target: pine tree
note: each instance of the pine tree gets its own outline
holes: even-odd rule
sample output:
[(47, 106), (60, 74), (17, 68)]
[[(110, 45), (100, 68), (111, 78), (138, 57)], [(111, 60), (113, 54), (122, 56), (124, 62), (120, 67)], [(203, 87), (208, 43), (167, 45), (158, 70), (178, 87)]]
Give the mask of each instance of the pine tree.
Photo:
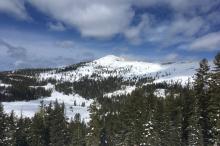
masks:
[(182, 92), (181, 90), (181, 95), (180, 95), (182, 99), (182, 109), (181, 111), (182, 115), (182, 119), (181, 124), (182, 122), (181, 131), (181, 145), (185, 146), (189, 145), (189, 139), (192, 135), (190, 133), (190, 119), (192, 119), (193, 109), (195, 107), (193, 107), (195, 103), (193, 95), (192, 95), (188, 85), (187, 87), (183, 88)]
[(86, 126), (83, 121), (82, 123), (81, 121), (80, 114), (76, 114), (74, 117), (74, 120), (71, 120), (71, 121), (69, 125), (70, 135), (70, 139), (71, 143), (70, 141), (71, 144), (69, 145), (74, 146), (84, 146), (86, 143), (85, 139), (86, 133)]
[(48, 106), (44, 106), (45, 115), (44, 113), (45, 117), (44, 116), (45, 129), (44, 135), (45, 139), (45, 145), (48, 146), (50, 145), (50, 129), (52, 128), (50, 128), (52, 120), (53, 120), (51, 115), (53, 111), (52, 107), (52, 103), (50, 102)]
[(69, 135), (67, 135), (67, 127), (64, 112), (64, 104), (60, 105), (57, 101), (54, 104), (54, 108), (50, 116), (51, 116), (52, 119), (50, 125), (50, 145), (53, 146), (63, 146), (68, 145), (68, 143), (67, 139)]
[(165, 110), (165, 115), (168, 117), (166, 122), (168, 129), (166, 129), (166, 133), (167, 137), (166, 141), (166, 145), (180, 145), (181, 135), (181, 107), (180, 102), (179, 104), (180, 99), (179, 97), (175, 97), (173, 92), (170, 95), (166, 97), (165, 101), (166, 105)]
[(44, 138), (45, 129), (44, 118), (42, 114), (44, 113), (36, 113), (32, 120), (31, 129), (31, 145), (38, 146), (45, 146), (45, 136)]
[(16, 120), (13, 110), (8, 117), (7, 115), (7, 128), (5, 132), (6, 138), (7, 136), (6, 145), (11, 146), (15, 144), (14, 134), (16, 130)]
[(193, 106), (192, 116), (189, 120), (189, 126), (188, 131), (189, 129), (188, 145), (197, 146), (202, 146), (203, 144), (202, 132), (201, 125), (199, 123), (200, 113), (197, 111), (199, 111), (197, 105), (198, 104), (194, 104)]
[(100, 142), (99, 139), (100, 141), (99, 137), (101, 132), (101, 123), (100, 116), (101, 116), (99, 112), (100, 105), (95, 99), (94, 101), (91, 105), (89, 111), (90, 109), (90, 117), (91, 119), (89, 123), (89, 130), (87, 136), (87, 145), (92, 146), (98, 146)]
[(210, 91), (211, 97), (211, 104), (210, 111), (211, 119), (213, 127), (213, 131), (215, 132), (215, 140), (220, 146), (220, 52), (215, 56), (214, 63), (214, 69), (211, 75)]
[(141, 113), (142, 111), (142, 118), (141, 116), (142, 122), (142, 137), (141, 144), (144, 145), (155, 145), (157, 144), (158, 136), (158, 132), (156, 127), (157, 121), (155, 112), (156, 112), (158, 107), (157, 106), (158, 102), (157, 101), (158, 99), (154, 96), (153, 92), (149, 89), (147, 90), (148, 94), (147, 96), (144, 96), (142, 103), (144, 103), (140, 106), (142, 106)]
[(121, 113), (121, 118), (123, 126), (122, 129), (126, 130), (124, 134), (125, 134), (124, 141), (122, 142), (126, 145), (139, 145), (141, 142), (143, 130), (143, 125), (146, 122), (141, 120), (142, 113), (141, 109), (143, 102), (143, 96), (133, 95), (131, 95), (127, 100)]
[(209, 68), (208, 61), (205, 59), (203, 59), (200, 63), (200, 68), (197, 70), (195, 82), (195, 92), (198, 106), (199, 118), (199, 124), (200, 124), (203, 137), (203, 145), (206, 146), (213, 143), (213, 139), (211, 123), (209, 115), (210, 102), (209, 87)]
[(7, 139), (5, 134), (6, 128), (7, 124), (6, 126), (6, 116), (3, 110), (4, 110), (3, 107), (3, 106), (0, 102), (0, 145), (5, 145), (5, 143), (6, 139)]
[(154, 129), (157, 133), (156, 139), (157, 145), (165, 146), (166, 144), (168, 134), (167, 136), (166, 132), (167, 134), (168, 125), (167, 121), (168, 117), (165, 113), (165, 100), (161, 98), (157, 100), (157, 106), (155, 112), (155, 120)]
[(26, 120), (21, 116), (19, 120), (18, 121), (16, 130), (14, 135), (15, 137), (15, 146), (29, 146), (29, 139), (28, 139), (30, 135), (29, 134), (27, 130), (30, 128), (28, 128), (30, 123), (28, 122), (31, 122)]

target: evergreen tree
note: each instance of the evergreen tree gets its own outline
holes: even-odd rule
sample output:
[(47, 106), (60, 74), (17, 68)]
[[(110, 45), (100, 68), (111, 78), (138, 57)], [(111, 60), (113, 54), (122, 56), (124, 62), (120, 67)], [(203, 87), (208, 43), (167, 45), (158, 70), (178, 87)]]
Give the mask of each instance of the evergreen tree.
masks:
[(8, 117), (7, 115), (7, 122), (6, 120), (7, 124), (7, 128), (5, 132), (6, 138), (7, 136), (6, 145), (11, 146), (15, 144), (14, 134), (16, 130), (16, 117), (14, 116), (14, 112), (12, 111)]
[(44, 106), (45, 115), (44, 113), (45, 117), (44, 116), (45, 129), (44, 135), (45, 139), (45, 145), (48, 146), (50, 145), (50, 129), (52, 128), (50, 128), (52, 120), (53, 120), (51, 115), (53, 111), (52, 107), (52, 103), (50, 102), (48, 106)]
[(86, 144), (85, 138), (86, 134), (86, 126), (83, 121), (82, 123), (81, 121), (80, 114), (77, 114), (74, 116), (74, 120), (71, 120), (71, 121), (69, 125), (70, 135), (71, 135), (70, 138), (71, 144), (69, 145), (74, 146), (85, 146)]
[(69, 135), (68, 135), (66, 122), (64, 112), (64, 104), (60, 105), (57, 101), (54, 104), (54, 109), (52, 111), (51, 115), (50, 115), (52, 119), (50, 125), (50, 145), (53, 146), (63, 146), (68, 145), (68, 141), (67, 140)]
[(6, 122), (6, 116), (3, 109), (3, 106), (0, 102), (0, 145), (5, 145), (5, 143), (6, 139), (7, 139), (5, 134), (6, 130), (6, 125), (7, 127)]
[(38, 146), (45, 146), (46, 142), (45, 144), (45, 137), (43, 136), (45, 136), (44, 132), (45, 134), (45, 129), (44, 118), (42, 114), (44, 113), (36, 113), (32, 120), (31, 129), (31, 145)]
[(203, 59), (200, 63), (200, 68), (197, 70), (195, 82), (195, 92), (198, 106), (199, 118), (199, 125), (200, 123), (203, 139), (203, 145), (206, 146), (213, 143), (213, 136), (211, 123), (209, 113), (210, 104), (209, 85), (209, 68), (208, 61), (205, 59)]
[(190, 119), (189, 120), (189, 126), (188, 131), (189, 129), (188, 141), (188, 145), (197, 146), (202, 146), (203, 144), (203, 138), (201, 126), (199, 123), (200, 115), (197, 104), (196, 103), (192, 106), (194, 106), (192, 111), (192, 115)]
[(29, 135), (28, 129), (30, 129), (29, 124), (30, 126), (29, 120), (25, 119), (21, 116), (19, 120), (18, 121), (16, 130), (14, 135), (15, 139), (15, 146), (30, 146), (29, 143), (29, 139), (30, 133)]
[(190, 127), (192, 126), (190, 122), (190, 121), (193, 117), (193, 113), (195, 102), (195, 97), (194, 99), (191, 89), (190, 91), (189, 82), (188, 85), (184, 88), (181, 90), (181, 94), (180, 94), (182, 101), (182, 107), (181, 111), (182, 115), (182, 119), (181, 124), (182, 124), (181, 129), (181, 145), (185, 146), (190, 145), (189, 140), (192, 135), (191, 134), (192, 131), (189, 130), (191, 130)]
[(89, 123), (89, 130), (87, 136), (87, 145), (92, 146), (98, 146), (100, 142), (99, 139), (100, 141), (99, 137), (101, 132), (101, 123), (99, 109), (97, 108), (101, 108), (99, 103), (95, 100), (94, 101), (91, 105), (89, 110), (90, 112), (90, 117), (91, 119)]
[(166, 129), (166, 134), (167, 136), (166, 141), (166, 145), (173, 145), (177, 146), (180, 145), (181, 135), (181, 104), (179, 102), (181, 99), (179, 97), (175, 97), (174, 93), (171, 93), (170, 95), (166, 97), (165, 102), (165, 114), (168, 117), (166, 122), (168, 129)]
[(157, 133), (156, 138), (157, 145), (159, 145), (163, 146), (167, 145), (167, 139), (168, 135), (165, 133), (167, 133), (168, 125), (167, 120), (168, 122), (168, 117), (165, 113), (165, 100), (163, 98), (159, 98), (157, 102), (157, 106), (155, 112), (155, 120), (154, 129)]
[(210, 111), (211, 119), (213, 127), (213, 130), (215, 134), (215, 140), (220, 146), (220, 52), (215, 56), (214, 63), (214, 69), (211, 75), (210, 91), (211, 99), (211, 104)]

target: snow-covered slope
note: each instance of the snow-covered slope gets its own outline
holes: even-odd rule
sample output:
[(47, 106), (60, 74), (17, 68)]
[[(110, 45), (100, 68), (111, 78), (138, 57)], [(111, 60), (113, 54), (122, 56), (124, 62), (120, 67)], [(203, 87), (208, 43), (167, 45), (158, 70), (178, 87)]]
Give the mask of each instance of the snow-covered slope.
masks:
[(41, 73), (39, 77), (39, 78), (43, 80), (44, 79), (53, 78), (53, 79), (65, 81), (72, 82), (80, 80), (83, 77), (88, 76), (89, 78), (97, 80), (97, 79), (101, 79), (106, 78), (110, 76), (116, 77), (121, 77), (125, 80), (134, 78), (135, 77), (156, 77), (156, 80), (160, 81), (165, 80), (169, 80), (176, 79), (174, 80), (182, 79), (186, 80), (187, 78), (192, 76), (194, 74), (195, 70), (197, 67), (198, 62), (187, 62), (175, 63), (164, 65), (163, 65), (156, 63), (152, 63), (137, 61), (133, 61), (127, 60), (123, 58), (112, 55), (109, 55), (104, 57), (85, 64), (81, 66), (74, 70), (65, 71), (57, 73), (57, 70), (53, 70), (45, 73)]
[[(111, 76), (114, 77), (122, 77), (124, 81), (133, 80), (139, 79), (147, 77), (151, 77), (155, 79), (153, 82), (156, 83), (166, 81), (166, 82), (177, 81), (185, 83), (190, 79), (192, 80), (195, 71), (198, 66), (198, 62), (180, 62), (164, 64), (135, 61), (128, 60), (124, 58), (118, 57), (113, 55), (109, 55), (104, 57), (90, 62), (78, 64), (73, 66), (69, 66), (61, 68), (57, 68), (46, 72), (41, 72), (37, 78), (41, 80), (50, 79), (48, 78), (54, 79), (60, 82), (75, 82), (80, 80), (85, 77), (96, 80), (102, 80)], [(36, 100), (32, 100), (27, 102), (23, 101), (17, 102), (4, 102), (3, 105), (5, 106), (6, 112), (11, 112), (9, 111), (14, 110), (17, 115), (20, 115), (21, 113), (26, 116), (33, 116), (35, 112), (39, 109), (40, 101), (44, 100), (45, 105), (52, 101), (58, 100), (60, 103), (64, 102), (66, 106), (66, 113), (68, 117), (73, 117), (76, 113), (80, 113), (83, 119), (87, 121), (89, 120), (89, 115), (88, 108), (92, 101), (93, 100), (87, 100), (79, 95), (77, 94), (65, 95), (55, 90), (54, 85), (49, 84), (46, 86), (41, 86), (47, 89), (52, 89), (52, 93), (51, 97)], [(104, 93), (103, 97), (108, 97), (125, 94), (129, 94), (136, 89), (136, 85), (123, 85), (120, 90), (109, 93)], [(165, 93), (163, 89), (154, 93), (163, 98)], [(1, 83), (0, 86), (10, 86)], [(145, 82), (141, 85), (149, 84), (150, 83)], [(80, 106), (84, 102), (86, 106)], [(73, 105), (75, 101), (76, 105)]]
[(156, 79), (155, 82), (160, 82), (164, 81), (168, 82), (172, 81), (176, 81), (180, 82), (184, 84), (189, 81), (192, 81), (197, 68), (199, 67), (199, 65), (197, 61), (189, 61), (187, 62), (178, 62), (165, 65), (162, 65), (163, 71), (162, 69), (159, 73), (159, 75)]
[(10, 113), (13, 110), (16, 115), (19, 116), (22, 114), (24, 116), (31, 117), (38, 111), (39, 111), (41, 101), (43, 101), (44, 104), (47, 105), (51, 102), (55, 102), (56, 100), (60, 103), (62, 104), (63, 102), (65, 105), (65, 109), (66, 117), (70, 119), (73, 118), (76, 113), (80, 113), (82, 120), (85, 120), (83, 121), (88, 122), (90, 118), (89, 117), (88, 107), (89, 107), (93, 100), (87, 100), (79, 95), (77, 94), (64, 95), (63, 93), (58, 92), (55, 90), (53, 85), (49, 84), (44, 88), (51, 89), (52, 91), (52, 93), (50, 97), (42, 98), (40, 98), (36, 100), (27, 101), (7, 102), (3, 102), (4, 108), (6, 113)]
[[(126, 79), (132, 78), (138, 76), (145, 76), (149, 73), (157, 72), (158, 71), (163, 70), (163, 69), (160, 64), (143, 62), (134, 61), (130, 61), (123, 58), (118, 57), (111, 55), (109, 55), (104, 57), (85, 64), (85, 65), (79, 67), (75, 70), (73, 70), (65, 72), (55, 73), (57, 71), (52, 71), (45, 73), (40, 74), (40, 78), (43, 79), (51, 78), (59, 80), (68, 81), (72, 82), (80, 80), (83, 77), (88, 76), (89, 78), (98, 79), (106, 78), (110, 76), (116, 77), (122, 77)], [(100, 77), (95, 76), (93, 77), (94, 73)]]

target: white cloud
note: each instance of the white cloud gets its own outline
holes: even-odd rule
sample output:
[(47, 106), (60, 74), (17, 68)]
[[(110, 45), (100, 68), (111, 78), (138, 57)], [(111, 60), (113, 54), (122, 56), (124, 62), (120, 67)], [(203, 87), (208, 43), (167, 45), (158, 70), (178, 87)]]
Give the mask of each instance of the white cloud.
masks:
[[(57, 31), (63, 31), (67, 28), (75, 28), (80, 32), (83, 37), (92, 37), (100, 39), (104, 38), (109, 38), (118, 34), (122, 35), (130, 41), (130, 43), (137, 44), (144, 42), (150, 42), (156, 44), (162, 48), (163, 48), (180, 43), (190, 43), (194, 38), (197, 33), (207, 33), (209, 29), (211, 20), (218, 24), (220, 22), (214, 17), (218, 17), (218, 13), (214, 13), (206, 19), (198, 16), (197, 12), (207, 12), (218, 3), (218, 1), (202, 0), (125, 0), (55, 0), (2, 0), (0, 2), (0, 11), (12, 14), (20, 18), (24, 19), (28, 17), (24, 4), (28, 2), (30, 4), (56, 21), (56, 23), (47, 23), (49, 29)], [(136, 26), (132, 25), (133, 20), (135, 13), (133, 6), (140, 8), (145, 8), (155, 6), (164, 6), (168, 9), (174, 10), (172, 19), (161, 22), (154, 18), (154, 14), (150, 15), (148, 12), (143, 12), (141, 20)]]
[(138, 44), (142, 42), (143, 41), (141, 37), (141, 36), (143, 29), (147, 29), (148, 28), (150, 24), (148, 23), (150, 23), (149, 20), (150, 22), (148, 15), (144, 14), (143, 13), (141, 20), (138, 25), (134, 26), (131, 26), (127, 28), (124, 32), (125, 37), (129, 40), (132, 42), (130, 43), (137, 44)]
[(65, 26), (61, 23), (60, 22), (54, 23), (50, 23), (52, 22), (48, 23), (48, 26), (50, 30), (57, 31), (62, 31), (66, 30)]
[(169, 54), (165, 57), (166, 62), (167, 61), (174, 61), (180, 56), (176, 53), (171, 53)]
[(215, 33), (210, 33), (206, 35), (196, 39), (195, 42), (194, 40), (190, 46), (190, 50), (204, 50), (208, 51), (215, 50), (219, 49), (220, 51), (220, 32), (213, 32)]
[(183, 0), (132, 0), (133, 5), (135, 5), (139, 7), (149, 7), (159, 5), (157, 6), (162, 5), (171, 6), (169, 7), (178, 13), (181, 13), (193, 15), (196, 15), (197, 12), (201, 12), (203, 13), (207, 12), (211, 10), (213, 6), (215, 6), (220, 3), (219, 2), (218, 0)]
[(189, 43), (195, 38), (196, 34), (203, 32), (207, 32), (209, 28), (206, 22), (201, 18), (196, 16), (197, 17), (187, 18), (183, 17), (183, 16), (178, 15), (174, 17), (172, 21), (167, 21), (160, 23), (152, 23), (153, 20), (154, 22), (154, 18), (150, 17), (151, 18), (149, 22), (150, 23), (145, 23), (144, 27), (138, 32), (140, 32), (139, 36), (143, 37), (141, 39), (145, 41), (146, 42), (150, 42), (156, 45), (158, 45), (158, 49), (160, 49), (179, 44), (185, 43)]
[(31, 0), (33, 1), (28, 1), (38, 9), (54, 18), (54, 19), (72, 27), (76, 27), (81, 32), (82, 36), (101, 38), (110, 37), (116, 34), (120, 33), (129, 25), (132, 18), (134, 14), (133, 10), (129, 7), (131, 6), (129, 2), (124, 0), (95, 0), (91, 2), (91, 0), (56, 0), (58, 1), (50, 0)]
[(204, 25), (204, 21), (199, 17), (194, 17), (190, 19), (186, 19), (182, 17), (178, 18), (174, 21), (173, 22), (169, 27), (169, 31), (168, 32), (172, 35), (180, 34), (186, 36), (190, 37), (194, 35), (198, 32), (200, 31), (200, 30)]
[(124, 33), (127, 38), (133, 43), (133, 42), (138, 44), (144, 41), (146, 41), (154, 43), (159, 43), (161, 48), (173, 45), (179, 43), (188, 42), (192, 40), (196, 34), (202, 31), (204, 31), (204, 32), (208, 30), (208, 27), (203, 19), (199, 17), (195, 17), (189, 18), (187, 19), (182, 16), (177, 16), (171, 21), (166, 21), (165, 23), (161, 23), (155, 24), (157, 23), (153, 22), (155, 18), (154, 17), (143, 14), (143, 16), (139, 24), (136, 26), (129, 27)]
[(127, 52), (129, 51), (129, 48), (125, 47), (120, 47), (118, 48), (113, 48), (114, 51)]
[(207, 12), (211, 10), (213, 6), (215, 6), (220, 3), (219, 2), (218, 0), (192, 0), (194, 1), (190, 0), (165, 0), (172, 8), (178, 12), (185, 13), (185, 14), (188, 13), (186, 14), (196, 15), (196, 13), (203, 13)]
[[(18, 68), (41, 67), (47, 67), (65, 65), (87, 60), (91, 60), (93, 58), (101, 57), (104, 55), (108, 54), (107, 49), (103, 49), (93, 45), (93, 43), (85, 42), (77, 42), (73, 40), (64, 40), (54, 37), (52, 37), (46, 33), (42, 33), (28, 32), (22, 30), (6, 29), (0, 29), (0, 61), (1, 62), (0, 66), (0, 70), (6, 70)], [(17, 37), (21, 35), (23, 37)], [(1, 38), (5, 38), (3, 41)], [(67, 47), (69, 49), (63, 49)]]
[(24, 1), (22, 0), (1, 0), (0, 3), (0, 12), (3, 12), (8, 14), (14, 16), (19, 19), (28, 19), (29, 17), (27, 13), (26, 12), (25, 6), (24, 5)]
[(6, 48), (7, 49), (7, 53), (10, 57), (15, 58), (26, 58), (27, 52), (26, 48), (18, 46), (11, 45), (10, 43), (3, 41), (5, 40), (0, 39), (0, 47), (2, 46)]
[(74, 41), (68, 40), (63, 40), (65, 41), (60, 41), (56, 42), (57, 46), (63, 48), (74, 48), (76, 44)]

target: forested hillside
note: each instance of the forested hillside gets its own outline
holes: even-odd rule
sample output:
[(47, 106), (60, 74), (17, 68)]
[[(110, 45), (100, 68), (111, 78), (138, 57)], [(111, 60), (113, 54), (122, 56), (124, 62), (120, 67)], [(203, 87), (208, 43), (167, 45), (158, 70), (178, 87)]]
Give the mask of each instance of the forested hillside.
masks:
[[(72, 119), (66, 116), (66, 110), (65, 105), (56, 101), (48, 105), (42, 102), (37, 113), (32, 117), (24, 117), (21, 110), (21, 115), (15, 115), (12, 110), (11, 114), (5, 114), (3, 105), (0, 105), (0, 145), (5, 146), (13, 145), (14, 146), (134, 146), (138, 145), (143, 146), (205, 146), (220, 145), (220, 53), (213, 59), (214, 67), (210, 68), (210, 63), (205, 59), (201, 60), (198, 67), (195, 72), (194, 81), (190, 80), (183, 84), (179, 81), (167, 82), (155, 82), (155, 77), (132, 78), (124, 80), (122, 77), (113, 76), (99, 80), (94, 80), (93, 76), (88, 76), (73, 82), (68, 82), (59, 75), (59, 80), (52, 78), (47, 78), (43, 80), (32, 81), (36, 79), (28, 73), (21, 73), (21, 75), (13, 76), (13, 73), (6, 73), (1, 75), (1, 80), (4, 81), (4, 94), (11, 90), (10, 94), (7, 97), (0, 95), (2, 101), (9, 97), (11, 101), (23, 99), (28, 100), (41, 96), (49, 96), (52, 91), (46, 88), (41, 88), (49, 83), (54, 85), (56, 91), (62, 92), (66, 95), (76, 93), (87, 99), (92, 99), (93, 103), (89, 106), (90, 120), (87, 124), (80, 118), (80, 114), (76, 114)], [(112, 96), (103, 96), (107, 93), (122, 89), (122, 86), (135, 86), (136, 88), (129, 94), (112, 94)], [(56, 74), (49, 69), (44, 71), (46, 73), (51, 72), (50, 76), (56, 76)], [(22, 80), (23, 87), (18, 83)], [(19, 91), (26, 91), (19, 94)], [(57, 73), (61, 73), (65, 68)], [(73, 66), (75, 71), (77, 67)], [(22, 89), (27, 87), (29, 89)]]

